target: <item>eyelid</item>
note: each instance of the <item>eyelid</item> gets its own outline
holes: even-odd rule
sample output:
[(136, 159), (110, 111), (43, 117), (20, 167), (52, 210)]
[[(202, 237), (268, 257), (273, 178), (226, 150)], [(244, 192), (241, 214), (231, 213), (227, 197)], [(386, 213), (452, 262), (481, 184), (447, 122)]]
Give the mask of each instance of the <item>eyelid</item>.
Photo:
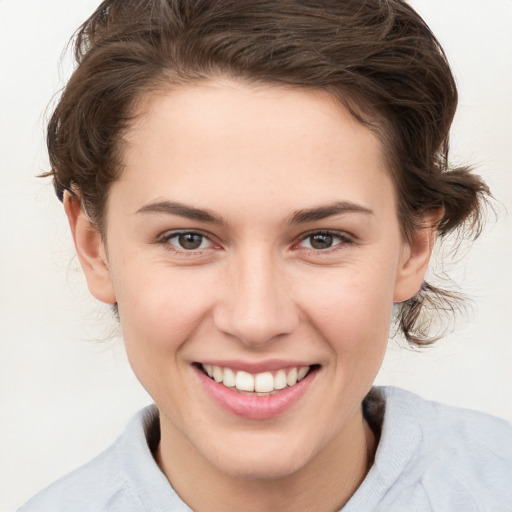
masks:
[(350, 235), (344, 231), (333, 230), (327, 229), (319, 229), (315, 230), (312, 230), (308, 232), (301, 235), (299, 239), (293, 246), (300, 248), (300, 244), (305, 241), (309, 238), (315, 235), (329, 235), (338, 238), (340, 242), (328, 248), (324, 249), (304, 248), (305, 249), (315, 253), (327, 253), (336, 250), (341, 246), (354, 243), (354, 237)]
[[(178, 254), (196, 255), (201, 254), (205, 251), (218, 246), (212, 239), (211, 235), (198, 229), (179, 229), (167, 231), (157, 239), (157, 243), (163, 244), (167, 250), (170, 250)], [(199, 235), (209, 242), (209, 247), (205, 247), (201, 248), (188, 250), (175, 247), (169, 241), (183, 234), (190, 234)]]
[[(156, 242), (165, 245), (166, 249), (174, 252), (178, 254), (193, 255), (201, 255), (206, 251), (221, 245), (212, 240), (213, 235), (198, 229), (178, 229), (168, 231), (159, 237)], [(332, 246), (325, 249), (320, 249), (301, 247), (304, 249), (316, 254), (325, 254), (336, 251), (346, 245), (353, 244), (355, 240), (353, 236), (344, 231), (325, 229), (317, 229), (303, 233), (293, 245), (292, 249), (301, 249), (300, 244), (309, 238), (315, 235), (330, 235), (337, 238), (339, 242)], [(199, 235), (209, 242), (209, 246), (201, 248), (188, 250), (184, 249), (180, 249), (169, 243), (170, 240), (184, 234), (192, 234)]]

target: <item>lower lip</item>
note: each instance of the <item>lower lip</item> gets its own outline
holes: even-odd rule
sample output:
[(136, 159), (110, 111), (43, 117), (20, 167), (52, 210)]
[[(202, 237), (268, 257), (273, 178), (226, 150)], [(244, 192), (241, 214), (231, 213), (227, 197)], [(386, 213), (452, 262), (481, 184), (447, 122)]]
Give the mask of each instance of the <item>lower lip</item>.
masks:
[(195, 367), (196, 372), (202, 384), (207, 392), (216, 403), (229, 412), (241, 417), (254, 420), (263, 420), (272, 418), (284, 413), (292, 407), (306, 392), (309, 386), (312, 382), (317, 372), (316, 370), (310, 371), (305, 378), (293, 386), (275, 392), (274, 394), (266, 396), (248, 395), (237, 392), (213, 380), (202, 372), (199, 368)]

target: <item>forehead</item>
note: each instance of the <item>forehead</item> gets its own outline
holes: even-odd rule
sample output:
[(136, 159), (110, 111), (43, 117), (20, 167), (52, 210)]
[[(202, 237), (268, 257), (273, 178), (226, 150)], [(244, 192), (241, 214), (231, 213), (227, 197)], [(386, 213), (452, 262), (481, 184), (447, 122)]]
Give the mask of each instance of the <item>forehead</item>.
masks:
[(267, 204), (270, 197), (278, 198), (279, 205), (303, 200), (315, 203), (344, 199), (377, 202), (385, 191), (393, 195), (379, 140), (374, 134), (360, 123), (331, 95), (324, 91), (285, 88), (281, 86), (256, 86), (225, 80), (193, 85), (146, 96), (139, 103), (136, 110), (136, 120), (124, 137), (123, 160), (124, 168), (118, 186), (134, 185), (130, 193), (139, 203), (153, 200), (158, 188), (161, 194), (182, 200), (201, 201), (215, 209), (214, 196), (219, 189), (232, 191), (242, 206)]

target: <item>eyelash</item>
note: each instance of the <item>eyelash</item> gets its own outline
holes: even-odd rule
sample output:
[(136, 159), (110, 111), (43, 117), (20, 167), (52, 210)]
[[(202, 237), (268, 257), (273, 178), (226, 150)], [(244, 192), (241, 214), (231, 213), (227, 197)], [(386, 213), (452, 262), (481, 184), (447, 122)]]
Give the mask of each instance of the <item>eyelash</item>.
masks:
[(347, 245), (353, 244), (353, 240), (350, 236), (343, 232), (328, 230), (320, 230), (318, 231), (312, 231), (303, 235), (301, 239), (298, 244), (295, 244), (295, 246), (315, 236), (331, 236), (339, 241), (333, 245), (329, 247), (324, 249), (309, 248), (309, 254), (314, 254), (325, 255), (337, 251), (341, 249)]
[(158, 242), (162, 244), (165, 248), (165, 249), (170, 251), (179, 255), (190, 256), (196, 256), (204, 254), (205, 250), (211, 249), (210, 247), (199, 249), (188, 250), (183, 248), (181, 250), (174, 247), (170, 242), (171, 240), (179, 237), (183, 235), (194, 235), (202, 237), (201, 245), (204, 240), (208, 240), (211, 244), (212, 243), (208, 235), (199, 231), (191, 230), (184, 230), (180, 231), (174, 231), (170, 233), (164, 235)]
[[(305, 248), (308, 252), (308, 254), (325, 255), (342, 249), (344, 246), (353, 244), (354, 242), (350, 236), (343, 232), (328, 230), (314, 230), (303, 235), (298, 242), (294, 244), (294, 250), (300, 244), (314, 236), (331, 236), (339, 242), (325, 249)], [(177, 249), (169, 242), (183, 235), (194, 235), (202, 237), (201, 246), (204, 240), (206, 240), (213, 244), (208, 235), (200, 231), (190, 230), (185, 230), (181, 231), (174, 231), (165, 235), (158, 240), (166, 249), (176, 254), (186, 256), (201, 256), (212, 247), (200, 249)]]

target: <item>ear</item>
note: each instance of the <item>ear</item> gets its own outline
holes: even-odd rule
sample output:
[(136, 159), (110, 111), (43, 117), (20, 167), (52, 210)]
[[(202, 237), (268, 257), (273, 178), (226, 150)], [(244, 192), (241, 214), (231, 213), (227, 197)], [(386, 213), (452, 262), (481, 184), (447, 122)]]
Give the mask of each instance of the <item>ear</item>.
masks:
[(394, 298), (395, 303), (403, 302), (411, 298), (420, 290), (432, 253), (436, 237), (437, 227), (443, 215), (443, 210), (436, 210), (425, 215), (423, 222), (423, 227), (416, 229), (414, 233), (411, 242), (405, 244), (401, 255), (399, 267), (395, 283)]
[(72, 233), (73, 239), (78, 257), (85, 274), (89, 290), (96, 299), (108, 304), (114, 304), (116, 300), (109, 269), (105, 247), (100, 234), (96, 228), (92, 225), (82, 207), (79, 197), (73, 195), (66, 191), (63, 198), (63, 203)]

